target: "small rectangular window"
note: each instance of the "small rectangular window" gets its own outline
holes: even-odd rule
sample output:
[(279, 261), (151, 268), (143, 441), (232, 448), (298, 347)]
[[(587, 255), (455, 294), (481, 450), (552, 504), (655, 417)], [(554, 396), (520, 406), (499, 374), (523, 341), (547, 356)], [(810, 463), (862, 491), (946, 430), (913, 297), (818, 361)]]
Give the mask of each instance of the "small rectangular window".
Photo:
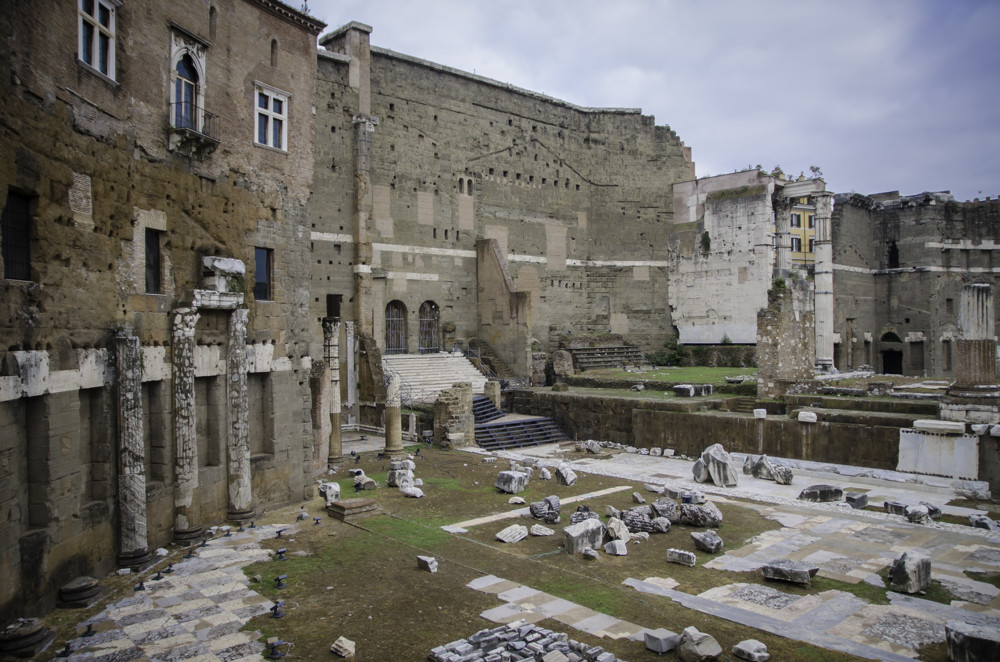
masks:
[(807, 216), (807, 220), (808, 228), (814, 228), (815, 226), (815, 214), (808, 214)]
[(791, 227), (797, 228), (801, 226), (801, 213), (792, 213), (791, 218)]
[(272, 299), (271, 279), (272, 271), (272, 250), (267, 248), (255, 247), (254, 298), (259, 301), (268, 300)]
[(815, 241), (814, 237), (809, 239), (808, 248), (808, 252), (810, 253), (814, 253), (815, 251)]
[(161, 252), (160, 239), (162, 232), (147, 228), (145, 231), (145, 292), (148, 294), (162, 294), (161, 277)]
[(80, 60), (111, 79), (115, 79), (115, 3), (108, 0), (79, 0), (78, 8), (79, 38), (78, 52)]
[(2, 255), (4, 263), (4, 275), (5, 279), (30, 280), (30, 249), (31, 197), (10, 191), (0, 221), (0, 242), (2, 242)]
[(276, 90), (258, 85), (256, 89), (256, 132), (255, 143), (284, 151), (287, 151), (287, 107), (289, 95)]
[(791, 239), (791, 252), (801, 252), (802, 245), (800, 237), (794, 236)]

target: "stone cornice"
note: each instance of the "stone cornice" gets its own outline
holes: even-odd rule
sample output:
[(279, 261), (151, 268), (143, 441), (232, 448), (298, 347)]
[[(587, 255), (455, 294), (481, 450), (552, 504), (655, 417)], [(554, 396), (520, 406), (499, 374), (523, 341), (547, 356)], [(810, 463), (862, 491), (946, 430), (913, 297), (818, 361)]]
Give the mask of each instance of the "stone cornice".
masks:
[(323, 22), (293, 8), (285, 3), (274, 0), (247, 0), (247, 1), (284, 20), (289, 23), (306, 30), (314, 36), (318, 36), (327, 25)]

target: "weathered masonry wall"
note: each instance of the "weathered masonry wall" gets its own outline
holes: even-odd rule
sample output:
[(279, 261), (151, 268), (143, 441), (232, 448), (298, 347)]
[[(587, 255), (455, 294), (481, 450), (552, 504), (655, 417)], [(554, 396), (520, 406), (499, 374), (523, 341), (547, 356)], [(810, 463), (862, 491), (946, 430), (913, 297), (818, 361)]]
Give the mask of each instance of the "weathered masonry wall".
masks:
[(954, 376), (956, 368), (957, 315), (962, 285), (981, 282), (997, 286), (1000, 267), (996, 252), (1000, 249), (1000, 201), (957, 202), (945, 192), (902, 197), (896, 192), (869, 196), (846, 194), (835, 197), (833, 228), (835, 315), (835, 362), (839, 369), (870, 365), (879, 371), (916, 375)]
[[(0, 79), (0, 153), (0, 202), (5, 208), (25, 203), (30, 231), (27, 273), (0, 279), (0, 623), (50, 609), (59, 586), (81, 574), (103, 574), (116, 563), (140, 557), (174, 537), (177, 509), (176, 404), (191, 405), (196, 449), (192, 498), (201, 507), (196, 530), (234, 514), (227, 464), (227, 436), (238, 440), (249, 466), (247, 495), (258, 505), (289, 503), (311, 489), (309, 417), (310, 322), (307, 310), (309, 197), (311, 186), (316, 35), (322, 24), (268, 0), (185, 1), (115, 6), (114, 76), (104, 75), (79, 61), (76, 3), (5, 3), (0, 10), (0, 37), (11, 46), (4, 54), (10, 75)], [(287, 93), (285, 150), (253, 144), (257, 85)], [(192, 128), (173, 130), (169, 104), (176, 60), (186, 54), (197, 63), (199, 87)], [(190, 335), (190, 398), (182, 398), (172, 381), (177, 310), (195, 307), (201, 312)], [(229, 291), (216, 290), (216, 275), (205, 273), (204, 256), (228, 257), (241, 271), (225, 278)], [(257, 248), (268, 252), (267, 293), (254, 297)], [(234, 364), (245, 378), (246, 389), (231, 388)], [(232, 437), (234, 417), (247, 434)], [(238, 333), (232, 334), (234, 316), (245, 320)]]
[[(374, 288), (367, 310), (380, 343), (386, 305), (393, 300), (405, 305), (409, 351), (417, 351), (417, 318), (420, 305), (429, 301), (440, 306), (442, 327), (454, 327), (456, 339), (477, 337), (475, 244), (478, 239), (495, 239), (508, 263), (516, 289), (531, 296), (532, 336), (547, 344), (550, 326), (564, 331), (624, 333), (628, 341), (650, 347), (660, 345), (670, 331), (667, 297), (667, 229), (673, 214), (672, 183), (692, 177), (690, 153), (673, 132), (634, 110), (582, 108), (477, 76), (374, 47), (370, 51), (371, 114), (379, 119), (372, 135), (371, 187), (372, 213), (367, 233), (372, 243), (371, 270)], [(334, 193), (340, 174), (328, 164), (343, 143), (349, 103), (365, 81), (350, 79), (355, 69), (364, 73), (364, 53), (345, 63), (321, 57), (321, 80), (330, 90), (318, 93), (317, 189), (324, 198), (314, 211), (314, 236), (347, 249), (344, 241), (355, 233), (346, 217), (345, 198)], [(314, 281), (347, 286), (353, 265), (341, 264), (315, 242)], [(351, 92), (334, 90), (346, 76)], [(336, 93), (335, 103), (323, 98)], [(345, 319), (354, 312), (344, 308)]]
[(775, 179), (756, 170), (674, 184), (674, 216), (670, 243), (676, 261), (668, 279), (671, 313), (681, 342), (687, 344), (721, 343), (724, 337), (735, 343), (755, 344), (757, 336), (756, 312), (767, 305), (767, 294), (772, 278), (772, 199), (775, 189)]
[(710, 444), (721, 443), (730, 451), (753, 453), (896, 470), (898, 461), (899, 427), (894, 425), (872, 425), (860, 422), (840, 423), (835, 422), (801, 423), (785, 416), (773, 416), (760, 420), (744, 415), (719, 411), (695, 412), (698, 402), (659, 402), (641, 399), (607, 399), (560, 393), (518, 391), (512, 400), (516, 413), (551, 416), (573, 438), (607, 440), (644, 447), (660, 446), (674, 449), (677, 454), (696, 456)]

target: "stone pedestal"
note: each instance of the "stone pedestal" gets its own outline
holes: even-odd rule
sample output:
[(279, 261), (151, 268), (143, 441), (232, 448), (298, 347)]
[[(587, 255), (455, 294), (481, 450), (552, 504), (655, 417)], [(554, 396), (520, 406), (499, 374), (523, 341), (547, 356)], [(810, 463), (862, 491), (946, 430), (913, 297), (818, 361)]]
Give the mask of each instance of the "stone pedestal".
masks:
[(195, 382), (194, 353), (195, 348), (194, 331), (200, 315), (192, 309), (182, 308), (175, 311), (172, 327), (172, 377), (174, 438), (176, 451), (174, 497), (174, 539), (179, 542), (189, 541), (200, 536), (203, 530), (201, 523), (200, 502), (197, 496), (199, 484), (199, 467), (196, 431)]
[(247, 378), (246, 333), (248, 314), (247, 309), (239, 308), (231, 313), (228, 328), (227, 363), (227, 407), (228, 429), (227, 440), (228, 496), (227, 519), (238, 522), (248, 520), (254, 516), (252, 500)]
[(391, 459), (401, 458), (404, 454), (402, 439), (401, 410), (401, 387), (398, 375), (392, 374), (390, 379), (387, 391), (385, 415), (385, 455)]
[(141, 387), (141, 359), (139, 339), (121, 332), (115, 337), (115, 375), (117, 387), (117, 418), (119, 466), (118, 504), (120, 527), (118, 561), (122, 566), (136, 567), (145, 564), (150, 558), (147, 540), (146, 487), (144, 468), (144, 444)]
[(990, 424), (1000, 423), (1000, 390), (996, 381), (996, 346), (993, 302), (990, 285), (981, 283), (963, 286), (959, 314), (960, 339), (956, 341), (957, 359), (957, 370), (956, 379), (942, 400), (940, 415), (943, 420)]

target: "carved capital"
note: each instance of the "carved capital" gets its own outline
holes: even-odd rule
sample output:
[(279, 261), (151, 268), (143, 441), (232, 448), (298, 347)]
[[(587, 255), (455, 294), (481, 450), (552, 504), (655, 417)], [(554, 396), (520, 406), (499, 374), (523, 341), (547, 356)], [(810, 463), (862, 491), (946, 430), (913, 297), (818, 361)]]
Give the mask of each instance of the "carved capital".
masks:
[(186, 308), (175, 309), (172, 327), (172, 335), (175, 341), (193, 339), (197, 322), (201, 318), (196, 309)]

